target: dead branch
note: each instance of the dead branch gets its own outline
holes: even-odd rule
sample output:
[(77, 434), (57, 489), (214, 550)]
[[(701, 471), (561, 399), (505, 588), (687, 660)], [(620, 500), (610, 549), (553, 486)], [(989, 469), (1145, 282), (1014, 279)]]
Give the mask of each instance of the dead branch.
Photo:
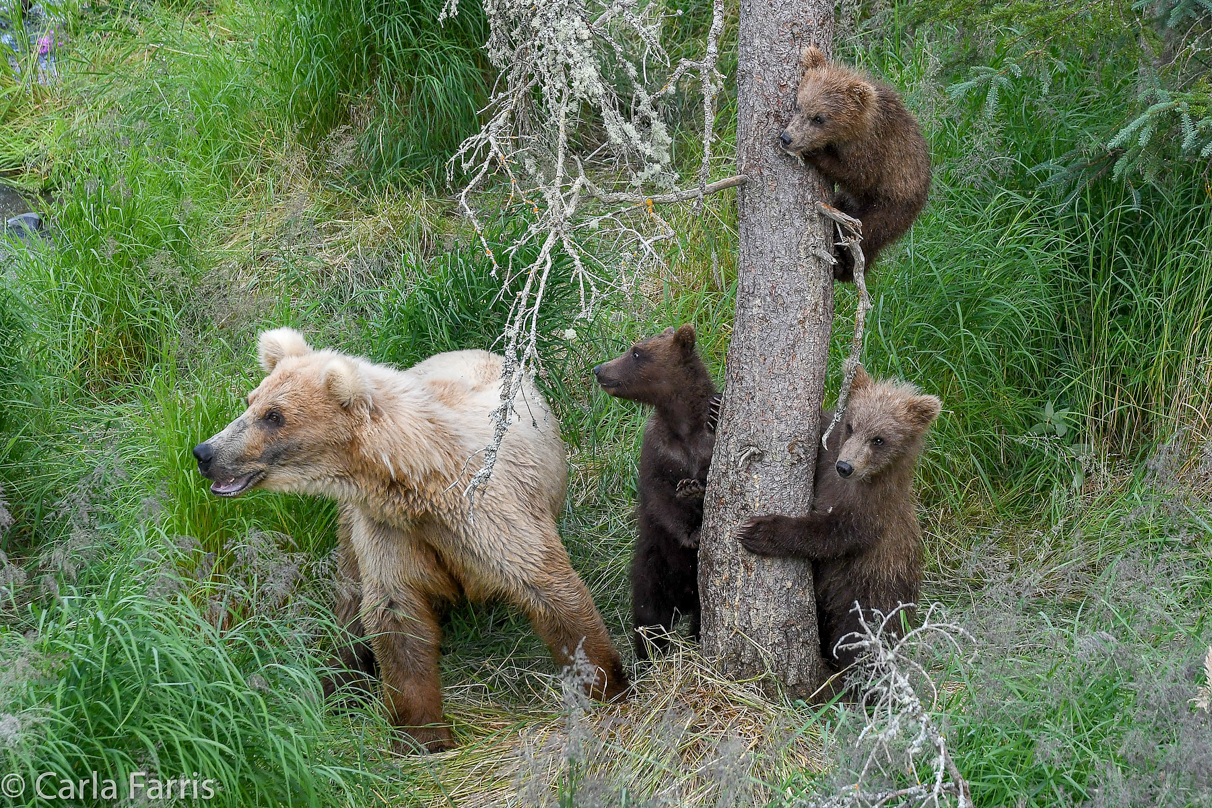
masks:
[(865, 258), (861, 248), (862, 232), (862, 222), (825, 203), (818, 203), (817, 207), (821, 215), (837, 224), (840, 237), (850, 251), (854, 265), (854, 281), (859, 294), (859, 299), (855, 317), (855, 326), (849, 355), (843, 366), (843, 378), (833, 417), (828, 427), (821, 436), (821, 446), (826, 447), (828, 438), (844, 415), (855, 376), (860, 365), (865, 333), (866, 317), (872, 306), (865, 281)]
[(705, 55), (701, 69), (702, 81), (702, 92), (704, 104), (703, 145), (704, 151), (699, 173), (699, 184), (695, 213), (701, 213), (704, 204), (712, 154), (712, 144), (714, 133), (714, 101), (716, 93), (722, 84), (724, 76), (717, 70), (719, 38), (722, 32), (724, 15), (723, 0), (714, 0), (713, 9), (713, 21), (707, 39)]
[[(665, 264), (655, 245), (675, 235), (653, 205), (697, 200), (700, 208), (706, 195), (744, 183), (743, 176), (709, 184), (716, 96), (724, 80), (717, 67), (724, 20), (724, 0), (716, 0), (702, 58), (673, 63), (661, 44), (662, 12), (657, 4), (638, 4), (631, 0), (497, 0), (484, 6), (489, 25), (487, 56), (499, 72), (479, 132), (466, 139), (447, 166), (451, 182), (458, 169), (468, 179), (458, 196), (460, 210), (474, 227), (482, 248), (513, 307), (503, 338), (506, 354), (500, 404), (493, 413), (493, 438), (465, 494), (471, 498), (489, 482), (499, 447), (514, 417), (514, 400), (525, 377), (538, 369), (537, 339), (547, 280), (560, 252), (572, 262), (572, 281), (581, 287), (581, 317), (588, 317), (602, 288), (626, 288), (626, 269)], [(679, 190), (672, 164), (673, 139), (658, 102), (689, 74), (698, 74), (704, 110), (704, 153), (695, 188)], [(509, 193), (500, 208), (520, 209), (530, 221), (525, 231), (495, 256), (473, 198), (496, 189)], [(592, 150), (579, 150), (579, 133), (590, 122), (606, 135)], [(446, 0), (442, 18), (458, 14), (458, 0)], [(590, 199), (607, 209), (586, 217), (584, 208)], [(523, 269), (513, 259), (539, 247)]]
[[(945, 737), (914, 688), (911, 675), (928, 682), (937, 700), (937, 690), (925, 669), (906, 653), (930, 634), (961, 652), (959, 640), (971, 638), (960, 625), (935, 618), (942, 609), (935, 603), (925, 612), (920, 625), (897, 638), (895, 630), (903, 610), (913, 608), (913, 604), (902, 604), (887, 615), (874, 611), (876, 620), (870, 622), (856, 603), (861, 630), (843, 638), (838, 649), (857, 650), (861, 658), (849, 683), (861, 688), (868, 719), (856, 742), (871, 744), (853, 786), (845, 786), (840, 793), (809, 803), (814, 808), (876, 808), (887, 805), (943, 805), (947, 798), (955, 798), (957, 808), (974, 808), (969, 787), (950, 754)], [(934, 776), (928, 781), (898, 789), (864, 790), (864, 782), (874, 770), (888, 777), (898, 774), (913, 776), (918, 768), (921, 754), (928, 749), (934, 752), (929, 762)], [(899, 737), (910, 740), (901, 763), (893, 772), (883, 768), (893, 761), (893, 744)]]
[(698, 188), (683, 190), (678, 192), (645, 196), (635, 194), (619, 193), (603, 194), (591, 188), (589, 194), (599, 201), (606, 204), (628, 204), (634, 206), (646, 205), (650, 203), (657, 204), (677, 203), (697, 199), (728, 189), (743, 185), (748, 179), (743, 175), (736, 175), (729, 178), (706, 184)]

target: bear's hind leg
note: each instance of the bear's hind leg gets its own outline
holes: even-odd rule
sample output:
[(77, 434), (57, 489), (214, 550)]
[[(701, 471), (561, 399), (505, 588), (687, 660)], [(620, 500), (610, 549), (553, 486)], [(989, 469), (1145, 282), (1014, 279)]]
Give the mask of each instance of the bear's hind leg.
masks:
[(689, 630), (691, 637), (696, 643), (700, 641), (701, 629), (701, 606), (697, 603), (687, 609), (690, 621), (689, 624)]
[(612, 642), (601, 617), (586, 586), (573, 569), (557, 536), (556, 540), (559, 551), (550, 553), (541, 575), (525, 583), (520, 591), (509, 593), (510, 599), (526, 614), (536, 632), (548, 647), (557, 665), (566, 668), (573, 660), (577, 648), (581, 647), (589, 663), (598, 670), (597, 679), (586, 689), (593, 698), (611, 702), (627, 691), (629, 683), (619, 655)]
[[(861, 243), (867, 270), (873, 266), (883, 250), (897, 240), (907, 231), (919, 212), (921, 205), (899, 204), (892, 200), (878, 198), (862, 205), (847, 201), (847, 205), (837, 205), (845, 212), (861, 221), (863, 235)], [(853, 261), (847, 247), (836, 247), (835, 257), (840, 259), (834, 270), (836, 280), (853, 281)]]
[(677, 616), (674, 601), (670, 591), (672, 584), (668, 579), (669, 572), (656, 553), (646, 553), (641, 546), (636, 552), (632, 569), (632, 624), (635, 635), (633, 639), (637, 659), (648, 660), (651, 652), (663, 653), (669, 645), (669, 636), (673, 631)]

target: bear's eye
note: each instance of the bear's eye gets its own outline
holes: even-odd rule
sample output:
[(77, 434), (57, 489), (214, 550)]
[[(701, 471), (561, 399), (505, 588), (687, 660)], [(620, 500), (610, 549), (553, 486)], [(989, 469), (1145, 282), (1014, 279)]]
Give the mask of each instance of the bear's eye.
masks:
[(637, 349), (638, 350), (633, 350), (632, 354), (633, 358), (637, 359), (637, 360), (642, 358), (642, 356), (641, 352)]
[(825, 116), (819, 113), (812, 117), (812, 122), (817, 125), (823, 125), (825, 121)]
[(846, 433), (848, 436), (853, 434), (853, 428), (851, 424), (847, 422), (846, 427)]
[(884, 439), (881, 437), (873, 437), (870, 443), (874, 446), (882, 446), (884, 443)]
[(274, 408), (267, 411), (263, 417), (263, 420), (277, 427), (281, 427), (283, 425), (284, 421), (282, 414), (278, 409)]

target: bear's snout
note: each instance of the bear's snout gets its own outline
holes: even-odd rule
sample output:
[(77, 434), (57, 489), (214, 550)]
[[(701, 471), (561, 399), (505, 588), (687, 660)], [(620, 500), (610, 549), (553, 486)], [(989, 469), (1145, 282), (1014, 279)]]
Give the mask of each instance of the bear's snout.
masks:
[(850, 477), (853, 473), (854, 469), (852, 465), (844, 461), (838, 461), (836, 465), (836, 469), (839, 475), (844, 478)]
[(607, 365), (611, 363), (602, 363), (594, 366), (593, 371), (596, 380), (603, 390), (610, 392), (620, 386), (620, 380), (612, 375), (611, 376)]
[(793, 137), (787, 132), (789, 131), (784, 130), (781, 134), (779, 138), (784, 147), (788, 146), (792, 143)]
[(193, 454), (198, 463), (200, 473), (205, 473), (208, 469), (214, 455), (213, 449), (210, 444), (205, 442), (194, 447)]

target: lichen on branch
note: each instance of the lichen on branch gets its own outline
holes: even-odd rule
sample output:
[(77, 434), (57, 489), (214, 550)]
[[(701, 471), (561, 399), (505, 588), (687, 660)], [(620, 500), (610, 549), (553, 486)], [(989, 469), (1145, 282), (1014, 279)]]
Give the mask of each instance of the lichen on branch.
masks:
[[(580, 316), (589, 317), (600, 294), (627, 282), (623, 256), (630, 256), (628, 270), (663, 262), (654, 245), (675, 233), (655, 209), (654, 199), (702, 201), (704, 194), (737, 184), (707, 183), (711, 168), (715, 96), (723, 82), (717, 66), (724, 17), (723, 0), (717, 0), (702, 59), (673, 62), (660, 43), (663, 17), (659, 4), (634, 0), (484, 0), (490, 33), (484, 48), (492, 64), (500, 71), (487, 105), (482, 129), (464, 142), (448, 164), (448, 178), (467, 177), (458, 195), (460, 211), (472, 224), (512, 307), (503, 338), (506, 357), (500, 405), (493, 413), (494, 437), (466, 491), (470, 496), (489, 482), (498, 448), (514, 416), (514, 400), (526, 376), (536, 372), (543, 300), (557, 256), (567, 256), (580, 294)], [(681, 190), (671, 163), (673, 138), (661, 104), (688, 77), (697, 77), (703, 102), (704, 156), (696, 180), (697, 192)], [(526, 228), (498, 255), (485, 237), (484, 210), (506, 211), (525, 220)], [(457, 0), (448, 0), (443, 17), (458, 13)]]

